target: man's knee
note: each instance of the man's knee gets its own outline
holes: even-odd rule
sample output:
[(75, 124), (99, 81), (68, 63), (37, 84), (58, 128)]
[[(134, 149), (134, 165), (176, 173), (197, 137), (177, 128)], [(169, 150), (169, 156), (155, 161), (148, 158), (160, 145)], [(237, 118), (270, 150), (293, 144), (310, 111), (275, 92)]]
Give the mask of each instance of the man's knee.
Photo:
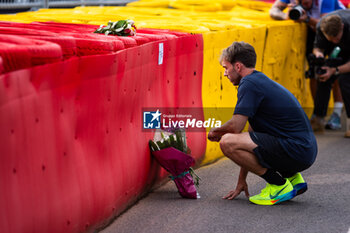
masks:
[(225, 155), (229, 153), (233, 153), (236, 148), (236, 143), (235, 145), (236, 140), (235, 139), (236, 135), (234, 134), (226, 134), (224, 135), (223, 135), (220, 141), (220, 147), (222, 151)]

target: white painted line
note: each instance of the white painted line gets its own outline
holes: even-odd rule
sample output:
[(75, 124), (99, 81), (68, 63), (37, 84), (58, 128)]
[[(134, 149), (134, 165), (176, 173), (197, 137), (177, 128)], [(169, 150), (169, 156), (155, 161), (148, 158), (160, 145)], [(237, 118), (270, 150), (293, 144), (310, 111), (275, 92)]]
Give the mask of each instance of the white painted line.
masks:
[(347, 233), (350, 233), (350, 226), (349, 228)]

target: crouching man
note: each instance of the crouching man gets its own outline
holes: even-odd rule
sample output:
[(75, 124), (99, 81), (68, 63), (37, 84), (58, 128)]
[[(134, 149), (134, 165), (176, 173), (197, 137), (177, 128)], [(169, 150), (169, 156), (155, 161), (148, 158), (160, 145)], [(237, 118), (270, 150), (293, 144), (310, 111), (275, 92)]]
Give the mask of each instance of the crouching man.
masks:
[[(228, 193), (224, 198), (232, 200), (243, 191), (250, 201), (259, 205), (272, 205), (289, 200), (307, 190), (307, 185), (300, 173), (311, 166), (315, 160), (317, 153), (317, 143), (309, 122), (308, 118), (296, 98), (285, 88), (272, 80), (262, 73), (255, 70), (256, 56), (254, 48), (249, 44), (242, 42), (235, 42), (222, 52), (220, 62), (225, 70), (224, 75), (231, 81), (233, 85), (238, 86), (237, 102), (233, 117), (219, 128), (212, 128), (208, 135), (209, 140), (219, 142), (224, 155), (240, 166), (240, 172), (236, 188)], [(248, 186), (246, 180), (249, 171), (261, 177), (267, 182), (267, 186), (257, 195), (249, 197)], [(249, 132), (242, 132), (248, 120), (249, 124)]]

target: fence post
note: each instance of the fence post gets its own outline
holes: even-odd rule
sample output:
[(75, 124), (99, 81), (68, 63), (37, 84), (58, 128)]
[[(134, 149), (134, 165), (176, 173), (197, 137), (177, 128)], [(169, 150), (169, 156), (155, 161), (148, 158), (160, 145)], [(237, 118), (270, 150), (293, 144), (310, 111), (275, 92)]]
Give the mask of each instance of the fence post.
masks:
[(49, 3), (48, 5), (49, 1), (50, 0), (43, 0), (43, 8), (49, 8)]

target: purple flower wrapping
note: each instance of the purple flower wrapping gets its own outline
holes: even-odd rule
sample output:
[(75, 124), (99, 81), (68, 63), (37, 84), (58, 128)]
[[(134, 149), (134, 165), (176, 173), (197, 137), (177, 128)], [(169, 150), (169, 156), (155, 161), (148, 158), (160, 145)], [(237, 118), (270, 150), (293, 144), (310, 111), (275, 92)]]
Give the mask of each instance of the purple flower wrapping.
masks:
[(152, 151), (152, 154), (156, 159), (162, 167), (172, 174), (172, 178), (177, 186), (179, 194), (183, 197), (188, 198), (197, 199), (197, 193), (192, 176), (188, 172), (191, 166), (194, 165), (195, 161), (191, 156), (176, 149), (171, 147), (156, 151)]

